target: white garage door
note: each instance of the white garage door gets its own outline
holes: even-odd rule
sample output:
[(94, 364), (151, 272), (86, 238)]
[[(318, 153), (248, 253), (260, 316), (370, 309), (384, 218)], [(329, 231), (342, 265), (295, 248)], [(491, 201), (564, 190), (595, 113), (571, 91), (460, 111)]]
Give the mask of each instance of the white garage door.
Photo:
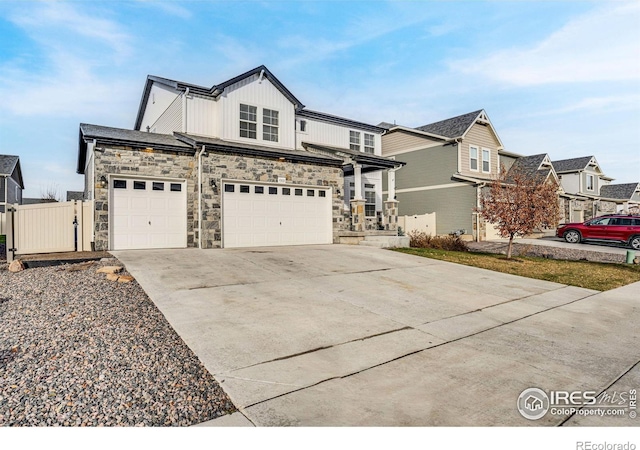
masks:
[(223, 191), (223, 247), (241, 247), (314, 244), (325, 244), (332, 243), (332, 217), (331, 190), (327, 188), (287, 185), (251, 184), (253, 183), (225, 181)]
[(180, 182), (163, 180), (116, 178), (112, 178), (110, 183), (111, 199), (110, 205), (111, 213), (111, 248), (115, 250), (132, 249), (173, 248), (186, 248), (187, 227), (186, 220), (186, 182)]

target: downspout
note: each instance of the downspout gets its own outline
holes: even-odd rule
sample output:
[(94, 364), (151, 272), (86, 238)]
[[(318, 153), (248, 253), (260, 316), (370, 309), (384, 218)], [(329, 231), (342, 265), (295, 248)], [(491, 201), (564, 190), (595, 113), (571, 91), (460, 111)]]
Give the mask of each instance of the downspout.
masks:
[(198, 153), (198, 248), (202, 250), (202, 202), (201, 204), (202, 198), (202, 157), (205, 151), (205, 145), (202, 145), (202, 149)]
[(186, 133), (187, 131), (187, 95), (188, 97), (190, 91), (188, 86), (184, 93), (182, 103), (182, 131)]
[(477, 186), (477, 194), (476, 198), (477, 202), (476, 209), (477, 207), (476, 216), (476, 237), (475, 241), (480, 243), (480, 226), (479, 228), (480, 222), (480, 215), (479, 211), (480, 207), (481, 189), (486, 186), (486, 183), (482, 182), (484, 183), (479, 183)]
[(97, 139), (93, 139), (93, 144), (91, 148), (92, 156), (91, 154), (92, 160), (92, 175), (93, 181), (92, 179), (91, 194), (91, 198), (94, 202), (92, 218), (92, 224), (91, 229), (92, 227), (91, 249), (94, 250), (95, 248), (95, 196), (96, 174), (95, 168), (96, 162), (95, 150), (97, 143)]

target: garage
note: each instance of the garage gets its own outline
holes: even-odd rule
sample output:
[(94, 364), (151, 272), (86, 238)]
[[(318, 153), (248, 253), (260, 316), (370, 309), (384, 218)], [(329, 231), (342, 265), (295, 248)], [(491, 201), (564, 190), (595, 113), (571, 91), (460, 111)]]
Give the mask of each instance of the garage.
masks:
[(110, 180), (111, 210), (111, 243), (110, 248), (115, 250), (136, 249), (171, 248), (183, 248), (187, 246), (186, 184), (184, 180), (175, 180), (115, 177)]
[(223, 181), (223, 246), (227, 248), (315, 244), (329, 244), (333, 242), (332, 229), (332, 221), (331, 188), (285, 184), (252, 183), (244, 181)]

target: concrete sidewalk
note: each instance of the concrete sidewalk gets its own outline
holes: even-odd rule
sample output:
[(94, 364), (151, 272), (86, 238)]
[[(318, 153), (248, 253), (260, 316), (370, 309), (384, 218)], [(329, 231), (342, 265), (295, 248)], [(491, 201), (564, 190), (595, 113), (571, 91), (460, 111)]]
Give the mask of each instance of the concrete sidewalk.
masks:
[[(625, 386), (637, 378), (637, 364), (640, 359), (638, 323), (640, 313), (637, 284), (604, 293), (487, 271), (380, 249), (355, 246), (331, 245), (251, 249), (207, 250), (157, 250), (112, 252), (124, 263), (188, 345), (217, 379), (243, 414), (220, 419), (212, 425), (399, 426), (498, 425), (519, 426), (560, 424), (569, 417), (548, 415), (535, 422), (523, 418), (516, 409), (517, 398), (525, 388), (538, 387), (546, 390), (603, 389), (615, 382)], [(615, 417), (615, 425), (638, 425), (637, 420)], [(574, 418), (569, 418), (567, 424), (583, 424)]]

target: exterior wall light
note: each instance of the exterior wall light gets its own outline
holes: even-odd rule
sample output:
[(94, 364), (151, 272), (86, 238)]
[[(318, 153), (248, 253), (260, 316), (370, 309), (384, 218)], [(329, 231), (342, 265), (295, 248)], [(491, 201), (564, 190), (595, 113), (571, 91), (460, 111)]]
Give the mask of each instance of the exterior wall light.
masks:
[(108, 184), (106, 177), (103, 175), (100, 179), (100, 186), (103, 188), (107, 188)]

